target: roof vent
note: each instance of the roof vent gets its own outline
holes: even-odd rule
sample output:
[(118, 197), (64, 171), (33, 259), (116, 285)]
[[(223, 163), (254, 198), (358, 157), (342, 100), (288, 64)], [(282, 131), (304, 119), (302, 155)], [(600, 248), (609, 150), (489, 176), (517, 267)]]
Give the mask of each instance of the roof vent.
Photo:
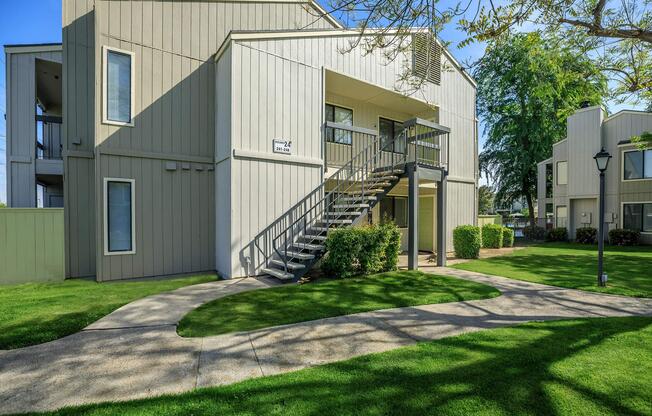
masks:
[(441, 85), (441, 61), (442, 47), (433, 36), (428, 33), (416, 33), (412, 35), (412, 68), (415, 76), (438, 85)]

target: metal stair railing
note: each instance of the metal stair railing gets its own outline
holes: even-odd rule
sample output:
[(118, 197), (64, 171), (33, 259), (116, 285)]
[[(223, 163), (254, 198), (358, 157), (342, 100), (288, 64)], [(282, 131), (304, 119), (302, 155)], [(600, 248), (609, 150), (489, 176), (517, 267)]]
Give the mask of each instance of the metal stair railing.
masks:
[(327, 213), (340, 213), (333, 208), (343, 194), (350, 198), (346, 205), (353, 205), (363, 203), (369, 195), (369, 190), (381, 180), (368, 177), (379, 169), (392, 169), (405, 164), (407, 152), (399, 154), (388, 150), (393, 149), (394, 141), (404, 139), (404, 135), (382, 143), (375, 131), (330, 122), (326, 122), (326, 128), (347, 131), (353, 135), (351, 147), (356, 142), (365, 141), (366, 145), (345, 164), (287, 211), (254, 238), (254, 245), (263, 258), (257, 264), (267, 267), (274, 255), (284, 263), (283, 271), (288, 272), (288, 262), (297, 258), (287, 254), (289, 247), (297, 242), (299, 236), (305, 236), (307, 245), (314, 243), (315, 239), (310, 239), (308, 231), (317, 224), (322, 224), (326, 229), (346, 215), (346, 210), (331, 218)]

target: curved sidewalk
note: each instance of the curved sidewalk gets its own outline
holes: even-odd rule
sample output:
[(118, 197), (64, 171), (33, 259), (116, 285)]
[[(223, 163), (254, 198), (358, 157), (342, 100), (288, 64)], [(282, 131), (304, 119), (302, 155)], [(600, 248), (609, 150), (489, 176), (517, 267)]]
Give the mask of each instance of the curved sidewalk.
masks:
[(466, 332), (517, 324), (534, 320), (548, 320), (578, 317), (652, 316), (652, 299), (640, 299), (571, 290), (452, 269), (423, 268), (427, 271), (450, 275), (494, 286), (502, 292), (502, 296), (491, 299), (382, 310), (239, 333), (202, 338), (181, 338), (176, 333), (176, 324), (187, 312), (208, 301), (234, 293), (272, 286), (275, 282), (265, 279), (241, 279), (200, 284), (145, 298), (124, 306), (78, 333), (53, 342), (11, 351), (0, 351), (0, 413), (50, 410), (64, 406), (103, 401), (126, 400), (191, 390), (196, 387), (226, 384), (249, 378), (280, 373), (409, 345), (422, 340), (431, 340)]

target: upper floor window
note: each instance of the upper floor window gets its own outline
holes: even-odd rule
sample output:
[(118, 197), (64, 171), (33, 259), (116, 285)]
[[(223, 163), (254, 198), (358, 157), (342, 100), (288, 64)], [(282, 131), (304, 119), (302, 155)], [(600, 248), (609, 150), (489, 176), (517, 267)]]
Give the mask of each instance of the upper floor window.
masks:
[(567, 172), (567, 166), (568, 162), (566, 161), (560, 161), (562, 162), (557, 162), (557, 185), (567, 185), (568, 183)]
[(624, 228), (641, 232), (652, 232), (652, 203), (625, 203), (623, 206), (623, 228)]
[(400, 136), (403, 130), (403, 123), (383, 118), (379, 118), (379, 134), (383, 150), (387, 151), (391, 151), (399, 153), (404, 153), (405, 149), (405, 137), (401, 138)]
[(647, 150), (639, 151), (627, 151), (623, 153), (624, 160), (623, 161), (623, 180), (644, 179), (652, 178), (652, 149)]
[(134, 55), (132, 52), (119, 50), (112, 48), (104, 47), (104, 66), (103, 75), (104, 111), (103, 118), (105, 123), (121, 125), (133, 125), (134, 95)]
[[(330, 104), (326, 104), (325, 110), (326, 114), (326, 121), (338, 123), (348, 126), (353, 126), (353, 111), (354, 110)], [(352, 145), (352, 133), (353, 132), (334, 128), (326, 128), (326, 138), (327, 142)]]

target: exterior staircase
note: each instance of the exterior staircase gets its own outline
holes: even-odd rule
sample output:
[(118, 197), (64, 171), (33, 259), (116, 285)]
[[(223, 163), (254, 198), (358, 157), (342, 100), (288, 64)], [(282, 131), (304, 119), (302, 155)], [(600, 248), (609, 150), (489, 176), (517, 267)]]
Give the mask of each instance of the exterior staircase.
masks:
[[(370, 209), (382, 199), (399, 181), (410, 161), (416, 162), (426, 153), (436, 150), (439, 158), (439, 147), (427, 142), (428, 134), (416, 133), (412, 128), (412, 141), (410, 145), (410, 128), (406, 127), (401, 134), (392, 139), (381, 139), (375, 131), (327, 121), (326, 128), (340, 131), (349, 135), (349, 144), (327, 143), (333, 152), (343, 148), (348, 161), (296, 204), (255, 237), (252, 243), (257, 253), (256, 259), (247, 259), (258, 269), (285, 282), (297, 281), (324, 255), (326, 238), (329, 231), (339, 228), (350, 227), (366, 217)], [(353, 143), (357, 144), (358, 153), (353, 154)], [(419, 150), (418, 146), (423, 147), (425, 142), (427, 151)], [(342, 160), (342, 152), (333, 159)]]

